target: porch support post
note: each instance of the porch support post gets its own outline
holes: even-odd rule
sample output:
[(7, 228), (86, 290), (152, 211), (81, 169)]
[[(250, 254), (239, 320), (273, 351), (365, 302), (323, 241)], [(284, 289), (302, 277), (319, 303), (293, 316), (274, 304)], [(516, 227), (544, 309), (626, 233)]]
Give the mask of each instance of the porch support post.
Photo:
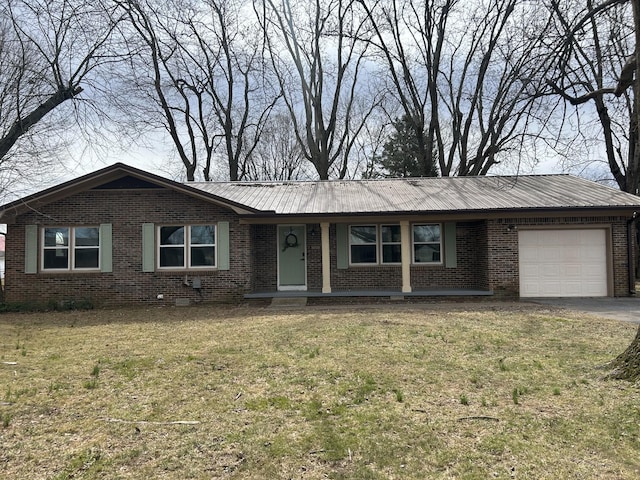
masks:
[(330, 264), (330, 259), (329, 224), (328, 222), (320, 222), (321, 232), (321, 246), (322, 268), (322, 293), (331, 293), (331, 284), (330, 277), (331, 273)]
[(411, 242), (409, 221), (400, 221), (401, 232), (401, 236), (402, 280), (402, 292), (407, 293), (412, 292), (410, 271), (411, 259)]

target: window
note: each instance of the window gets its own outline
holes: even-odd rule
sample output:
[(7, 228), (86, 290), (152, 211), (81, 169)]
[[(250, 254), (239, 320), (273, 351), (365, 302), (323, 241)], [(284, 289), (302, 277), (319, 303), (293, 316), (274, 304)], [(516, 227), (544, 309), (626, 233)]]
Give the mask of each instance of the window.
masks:
[(439, 224), (421, 224), (419, 225), (413, 225), (413, 247), (414, 263), (441, 263), (441, 230)]
[(377, 263), (377, 227), (374, 225), (369, 225), (365, 226), (350, 226), (350, 256), (352, 264), (373, 264)]
[(350, 226), (350, 260), (351, 264), (356, 264), (401, 263), (401, 230), (399, 225), (363, 225), (359, 226)]
[(42, 266), (43, 270), (99, 270), (100, 246), (100, 227), (44, 227), (43, 232), (43, 244)]
[(382, 263), (401, 263), (401, 229), (399, 225), (383, 225), (381, 228), (382, 254)]
[(159, 259), (158, 263), (160, 268), (210, 268), (216, 266), (216, 242), (214, 225), (195, 225), (191, 226), (159, 226)]

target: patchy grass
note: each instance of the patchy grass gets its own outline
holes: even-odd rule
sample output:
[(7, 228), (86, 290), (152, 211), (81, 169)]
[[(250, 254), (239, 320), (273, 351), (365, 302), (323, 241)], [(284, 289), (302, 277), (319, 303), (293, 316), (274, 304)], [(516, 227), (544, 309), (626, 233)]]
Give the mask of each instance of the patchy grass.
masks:
[(634, 384), (601, 380), (597, 367), (621, 352), (635, 335), (635, 326), (526, 305), (438, 305), (314, 308), (287, 312), (254, 308), (215, 308), (101, 310), (0, 315), (0, 478), (61, 479), (217, 478), (272, 479), (575, 478), (631, 479), (640, 477), (640, 393)]

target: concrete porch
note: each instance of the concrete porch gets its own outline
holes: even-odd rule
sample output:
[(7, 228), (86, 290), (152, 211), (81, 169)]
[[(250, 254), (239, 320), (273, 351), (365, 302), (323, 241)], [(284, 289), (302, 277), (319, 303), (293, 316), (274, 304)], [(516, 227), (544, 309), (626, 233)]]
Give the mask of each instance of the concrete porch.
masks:
[(324, 293), (320, 290), (290, 291), (276, 291), (254, 292), (243, 295), (245, 299), (291, 298), (301, 297), (314, 298), (360, 297), (387, 297), (392, 298), (421, 297), (469, 297), (480, 296), (484, 297), (493, 295), (493, 291), (489, 290), (467, 289), (424, 289), (414, 290), (410, 292), (402, 292), (401, 289), (394, 290), (390, 289), (383, 290), (349, 290), (333, 291), (329, 293)]

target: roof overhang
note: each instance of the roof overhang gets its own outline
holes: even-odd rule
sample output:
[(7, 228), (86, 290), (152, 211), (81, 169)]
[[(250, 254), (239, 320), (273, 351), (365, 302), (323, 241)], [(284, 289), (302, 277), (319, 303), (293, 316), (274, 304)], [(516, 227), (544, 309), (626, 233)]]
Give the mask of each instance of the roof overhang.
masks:
[(330, 223), (378, 223), (387, 221), (396, 223), (400, 221), (423, 221), (427, 218), (431, 221), (468, 221), (492, 219), (519, 218), (560, 218), (570, 216), (584, 216), (603, 217), (607, 216), (633, 218), (638, 209), (634, 207), (612, 207), (608, 208), (598, 207), (560, 207), (556, 208), (542, 208), (491, 210), (427, 211), (419, 212), (384, 212), (353, 214), (318, 214), (298, 215), (268, 214), (259, 213), (248, 215), (241, 215), (240, 223), (249, 224), (296, 224), (329, 222)]

